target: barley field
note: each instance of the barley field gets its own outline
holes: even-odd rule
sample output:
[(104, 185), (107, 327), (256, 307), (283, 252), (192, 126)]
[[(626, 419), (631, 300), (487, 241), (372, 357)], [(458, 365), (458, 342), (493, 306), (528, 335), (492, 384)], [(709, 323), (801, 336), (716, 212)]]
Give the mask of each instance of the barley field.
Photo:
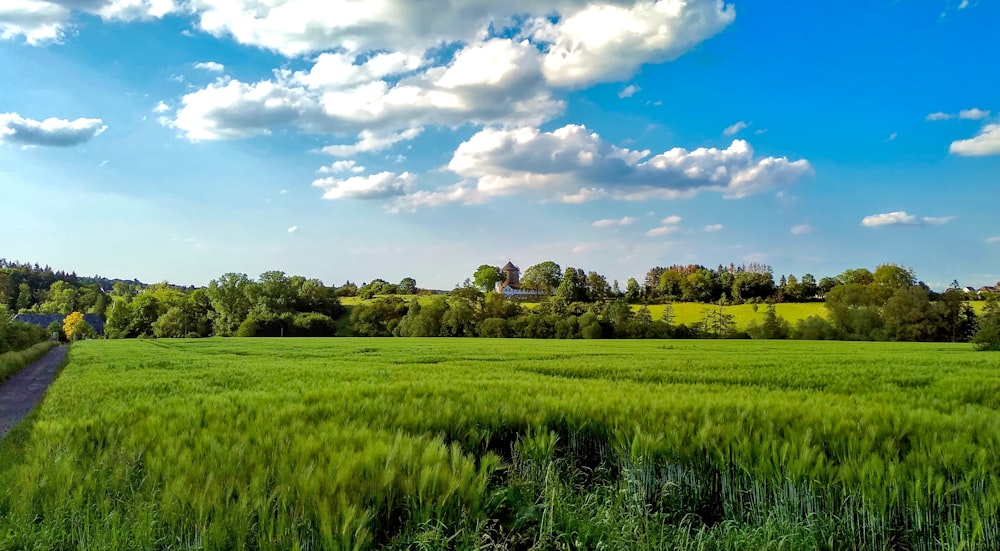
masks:
[(742, 341), (552, 341), (469, 339), (339, 339), (238, 339), (90, 341), (73, 344), (69, 363), (37, 412), (0, 442), (0, 549), (914, 549), (1000, 549), (1000, 356), (953, 344)]

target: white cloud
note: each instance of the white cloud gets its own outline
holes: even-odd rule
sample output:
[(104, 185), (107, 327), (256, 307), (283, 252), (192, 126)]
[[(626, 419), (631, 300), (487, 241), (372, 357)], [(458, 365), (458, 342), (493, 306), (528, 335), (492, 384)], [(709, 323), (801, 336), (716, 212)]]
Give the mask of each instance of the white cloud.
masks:
[(341, 173), (346, 172), (361, 173), (367, 169), (363, 166), (357, 165), (354, 160), (343, 160), (341, 161), (337, 161), (327, 166), (321, 167), (319, 170), (320, 173)]
[(891, 225), (915, 225), (920, 223), (916, 216), (909, 214), (904, 211), (893, 212), (867, 216), (862, 221), (862, 225), (869, 227), (877, 227)]
[(170, 110), (170, 108), (164, 101), (159, 101), (152, 111), (155, 113), (161, 114), (166, 112)]
[(724, 225), (720, 224), (712, 224), (704, 227), (704, 231), (707, 232), (718, 232), (723, 230), (724, 229)]
[(947, 217), (925, 217), (921, 218), (903, 211), (892, 212), (867, 216), (862, 220), (862, 225), (868, 227), (878, 227), (894, 225), (943, 225), (955, 219), (953, 216)]
[(926, 121), (938, 121), (955, 119), (972, 120), (982, 120), (988, 118), (991, 113), (989, 110), (984, 110), (977, 108), (960, 110), (957, 114), (953, 113), (937, 112), (926, 115)]
[(733, 136), (737, 134), (741, 131), (749, 127), (751, 125), (743, 121), (740, 121), (728, 127), (723, 130), (722, 134), (726, 136)]
[(627, 216), (620, 219), (604, 219), (593, 222), (592, 226), (601, 228), (617, 226), (625, 226), (630, 225), (637, 221), (637, 218)]
[(224, 72), (225, 66), (219, 63), (209, 61), (211, 62), (200, 62), (193, 65), (197, 69), (203, 70), (211, 72)]
[(24, 118), (15, 113), (0, 114), (0, 143), (6, 143), (27, 146), (45, 146), (68, 147), (82, 144), (102, 133), (107, 127), (101, 119), (81, 118), (72, 121), (63, 119), (51, 118), (41, 121)]
[(396, 174), (388, 171), (366, 176), (353, 176), (343, 180), (332, 177), (315, 180), (313, 185), (324, 190), (323, 198), (332, 200), (343, 199), (381, 199), (403, 195), (408, 191), (414, 178), (410, 173)]
[(677, 215), (671, 215), (661, 220), (661, 226), (651, 229), (644, 234), (649, 237), (654, 237), (666, 235), (679, 231), (681, 229), (678, 225), (683, 219)]
[(402, 141), (414, 140), (422, 132), (422, 128), (411, 128), (398, 132), (375, 132), (364, 130), (360, 132), (356, 143), (350, 144), (331, 145), (322, 148), (322, 152), (335, 156), (350, 156), (362, 152), (374, 152), (384, 150)]
[(791, 183), (813, 171), (808, 161), (774, 157), (756, 158), (750, 145), (742, 140), (735, 140), (727, 149), (701, 148), (692, 151), (676, 148), (650, 157), (650, 152), (620, 148), (606, 142), (583, 126), (568, 125), (550, 132), (525, 127), (509, 129), (488, 128), (479, 132), (458, 147), (448, 166), (451, 171), (475, 184), (477, 190), (485, 196), (533, 193), (556, 198), (564, 202), (579, 202), (605, 197), (623, 200), (672, 199), (691, 197), (703, 191), (715, 191), (727, 198), (741, 198), (783, 184)]
[(990, 117), (990, 110), (983, 110), (976, 108), (971, 109), (961, 110), (958, 115), (959, 119), (970, 120), (981, 120)]
[[(223, 79), (184, 96), (174, 124), (193, 140), (232, 139), (267, 134), (274, 127), (291, 125), (308, 132), (343, 134), (368, 132), (376, 136), (395, 136), (397, 141), (419, 132), (419, 128), (426, 125), (457, 127), (466, 124), (536, 125), (562, 112), (565, 103), (552, 97), (540, 73), (540, 52), (525, 41), (519, 42), (508, 39), (493, 39), (460, 48), (447, 66), (425, 67), (417, 74), (408, 74), (414, 63), (398, 57), (375, 56), (356, 63), (360, 58), (350, 58), (348, 64), (341, 54), (323, 54), (310, 71), (276, 71), (273, 79), (252, 83)], [(363, 144), (353, 146), (332, 146), (331, 153), (357, 151)]]
[(72, 16), (74, 11), (95, 15), (105, 20), (123, 20), (127, 21), (154, 18), (159, 18), (178, 9), (178, 4), (173, 0), (4, 0), (0, 5), (0, 39), (15, 39), (22, 36), (28, 44), (37, 45), (60, 41), (72, 25)]
[(281, 189), (279, 193), (282, 195), (285, 195), (289, 193), (289, 190), (285, 189)]
[(898, 137), (898, 133), (896, 132), (892, 132), (887, 139), (887, 141), (893, 141)]
[(642, 91), (640, 87), (634, 84), (630, 84), (618, 93), (618, 98), (627, 98), (631, 97), (640, 91)]
[(986, 244), (991, 244), (1000, 243), (1000, 236), (995, 236), (985, 239)]
[(554, 67), (562, 59), (563, 72), (577, 78), (599, 74), (627, 74), (643, 63), (673, 59), (697, 43), (724, 29), (735, 18), (735, 10), (719, 0), (612, 2), (590, 4), (576, 0), (512, 0), (504, 3), (493, 0), (451, 0), (430, 5), (409, 0), (382, 0), (378, 2), (344, 2), (331, 9), (327, 0), (270, 0), (266, 2), (238, 2), (231, 0), (190, 0), (190, 7), (203, 31), (216, 35), (230, 35), (239, 43), (275, 50), (289, 57), (314, 52), (336, 50), (353, 54), (369, 51), (421, 52), (447, 43), (471, 43), (488, 34), (490, 27), (515, 29), (532, 36), (541, 47), (547, 46)]
[(969, 6), (969, 0), (962, 0), (958, 7), (959, 10), (963, 10)]
[(293, 226), (287, 229), (288, 233), (293, 234), (298, 232), (299, 231), (299, 227), (297, 226)]
[(640, 2), (630, 5), (611, 3), (593, 3), (575, 11), (567, 10), (557, 22), (543, 15), (533, 21), (532, 38), (548, 45), (543, 69), (548, 81), (561, 86), (580, 86), (601, 82), (627, 79), (644, 63), (658, 63), (675, 59), (692, 47), (718, 33), (735, 20), (735, 9), (719, 0), (688, 1), (663, 0), (655, 2)]
[(679, 230), (679, 227), (675, 226), (662, 226), (651, 229), (644, 234), (649, 237), (655, 237), (667, 235), (675, 232)]
[(800, 224), (793, 227), (789, 230), (791, 234), (796, 235), (802, 235), (810, 233), (814, 231), (814, 227), (809, 224)]
[(473, 187), (463, 182), (443, 187), (433, 191), (425, 190), (420, 190), (397, 197), (390, 204), (387, 210), (392, 213), (397, 213), (403, 211), (411, 212), (416, 210), (420, 207), (435, 207), (451, 203), (470, 204), (480, 204), (484, 202), (485, 197)]
[(949, 149), (950, 153), (963, 156), (979, 156), (1000, 155), (1000, 123), (986, 124), (976, 136), (970, 139), (953, 141)]

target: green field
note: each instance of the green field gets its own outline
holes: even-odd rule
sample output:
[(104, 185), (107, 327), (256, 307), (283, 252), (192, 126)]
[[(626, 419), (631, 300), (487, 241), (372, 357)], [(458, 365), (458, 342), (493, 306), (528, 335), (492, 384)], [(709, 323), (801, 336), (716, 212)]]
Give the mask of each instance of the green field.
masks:
[(974, 352), (969, 345), (935, 344), (745, 341), (551, 341), (399, 338), (395, 339), (243, 339), (91, 341), (74, 344), (69, 363), (34, 416), (0, 442), (0, 549), (373, 549), (1000, 549), (1000, 355)]

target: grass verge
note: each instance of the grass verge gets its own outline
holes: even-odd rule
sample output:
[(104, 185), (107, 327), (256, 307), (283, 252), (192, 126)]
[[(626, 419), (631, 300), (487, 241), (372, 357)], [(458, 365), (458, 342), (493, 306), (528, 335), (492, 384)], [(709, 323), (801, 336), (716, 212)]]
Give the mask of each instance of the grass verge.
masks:
[(51, 341), (48, 341), (36, 344), (24, 350), (0, 354), (0, 384), (25, 367), (43, 357), (53, 348), (59, 344)]

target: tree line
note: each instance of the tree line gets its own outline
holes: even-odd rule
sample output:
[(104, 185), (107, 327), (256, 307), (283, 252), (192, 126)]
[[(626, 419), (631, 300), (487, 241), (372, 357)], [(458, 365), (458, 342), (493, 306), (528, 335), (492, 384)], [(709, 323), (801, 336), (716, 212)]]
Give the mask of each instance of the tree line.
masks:
[[(255, 279), (241, 273), (226, 273), (201, 288), (82, 277), (37, 266), (0, 261), (0, 303), (7, 311), (58, 313), (86, 312), (103, 315), (108, 338), (240, 336), (332, 336), (336, 335), (566, 338), (780, 338), (965, 342), (988, 332), (996, 320), (996, 297), (990, 297), (982, 315), (977, 315), (959, 288), (936, 294), (915, 278), (914, 270), (893, 264), (847, 270), (838, 275), (817, 280), (812, 274), (781, 276), (776, 283), (770, 266), (758, 263), (721, 265), (713, 271), (698, 264), (650, 268), (641, 284), (631, 277), (622, 288), (599, 273), (546, 261), (529, 267), (520, 279), (521, 286), (548, 297), (529, 307), (493, 291), (505, 275), (499, 267), (481, 264), (465, 282), (448, 293), (420, 290), (412, 277), (394, 284), (380, 278), (361, 285), (326, 286), (322, 281), (276, 271), (265, 272)], [(815, 316), (792, 324), (775, 314), (776, 302), (824, 301), (828, 316)], [(674, 323), (671, 305), (679, 300), (712, 304), (700, 321), (687, 325)], [(738, 330), (726, 307), (743, 303), (765, 306), (761, 317), (744, 330)], [(663, 316), (654, 320), (647, 305), (666, 304)], [(352, 296), (364, 301), (346, 309), (339, 299)], [(434, 296), (422, 302), (411, 297), (418, 292)], [(4, 315), (7, 335), (13, 333)]]

